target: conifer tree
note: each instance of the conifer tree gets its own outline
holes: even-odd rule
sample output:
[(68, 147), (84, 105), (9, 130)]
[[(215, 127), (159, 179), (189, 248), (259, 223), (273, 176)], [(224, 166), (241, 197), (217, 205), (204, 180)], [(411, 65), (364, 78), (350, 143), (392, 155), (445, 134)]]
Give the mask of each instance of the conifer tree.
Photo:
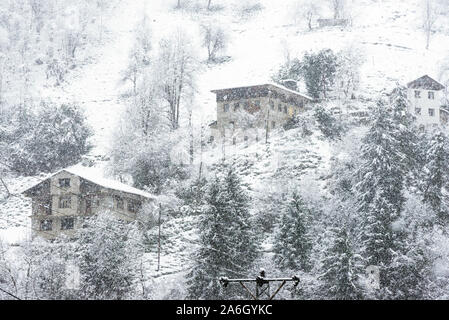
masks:
[[(356, 187), (359, 210), (363, 217), (363, 223), (361, 233), (362, 249), (368, 265), (374, 265), (380, 267), (380, 283), (381, 289), (378, 293), (378, 298), (390, 298), (398, 296), (398, 282), (408, 286), (414, 281), (404, 281), (407, 277), (419, 281), (419, 277), (409, 268), (410, 273), (398, 272), (398, 265), (393, 262), (406, 258), (412, 248), (404, 242), (404, 236), (394, 227), (402, 216), (405, 199), (404, 195), (405, 183), (405, 178), (411, 169), (407, 154), (414, 154), (414, 135), (411, 131), (405, 111), (406, 103), (401, 92), (397, 91), (389, 105), (380, 100), (374, 111), (372, 124), (368, 133), (363, 141), (362, 154), (363, 162), (359, 170), (358, 175), (360, 180)], [(409, 263), (415, 267), (419, 267), (418, 259)], [(413, 150), (405, 150), (410, 147)], [(404, 286), (401, 290), (407, 290)]]
[(279, 264), (282, 269), (287, 269), (309, 271), (310, 269), (310, 256), (312, 245), (309, 228), (310, 227), (311, 211), (306, 205), (298, 193), (294, 192), (290, 201), (285, 208), (283, 213), (279, 231), (276, 235), (274, 249), (275, 255), (275, 259)]
[(99, 299), (103, 300), (107, 299), (120, 300), (132, 297), (135, 292), (138, 268), (137, 263), (142, 247), (139, 238), (140, 234), (134, 224), (129, 224), (120, 220), (110, 212), (107, 211), (86, 219), (82, 228), (79, 232), (79, 236), (76, 244), (81, 278), (80, 281), (80, 289), (81, 297), (85, 299)]
[(224, 175), (217, 176), (210, 184), (206, 198), (207, 206), (200, 224), (200, 246), (195, 257), (195, 264), (188, 276), (188, 297), (192, 299), (225, 299), (242, 297), (241, 288), (233, 286), (223, 289), (218, 281), (221, 276), (234, 277), (246, 276), (258, 254), (258, 246), (256, 237), (251, 229), (250, 199), (243, 187), (242, 182), (232, 167), (225, 169)]
[(356, 253), (347, 230), (346, 226), (341, 227), (331, 227), (325, 236), (331, 239), (331, 245), (325, 250), (322, 261), (320, 279), (324, 282), (320, 291), (327, 299), (346, 300), (355, 300), (363, 298), (363, 290), (360, 284), (360, 280), (359, 276), (363, 273), (362, 267), (363, 263), (361, 256)]
[(444, 195), (448, 179), (448, 175), (447, 170), (449, 162), (447, 153), (448, 149), (447, 144), (447, 137), (442, 131), (438, 130), (436, 133), (432, 135), (428, 142), (425, 157), (421, 178), (420, 189), (422, 193), (423, 202), (429, 204), (437, 216), (440, 223), (445, 223), (448, 218), (448, 210)]

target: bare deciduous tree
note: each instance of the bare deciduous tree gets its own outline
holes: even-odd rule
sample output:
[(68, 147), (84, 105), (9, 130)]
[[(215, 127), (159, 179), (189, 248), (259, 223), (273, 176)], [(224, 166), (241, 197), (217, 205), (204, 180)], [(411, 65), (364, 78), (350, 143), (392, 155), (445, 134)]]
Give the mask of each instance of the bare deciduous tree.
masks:
[(346, 0), (330, 0), (334, 16), (334, 19), (340, 19), (344, 17), (344, 13), (346, 6)]
[(295, 24), (305, 21), (309, 30), (312, 30), (312, 23), (315, 17), (319, 14), (320, 9), (319, 2), (312, 0), (299, 0), (294, 3), (292, 10)]
[(228, 39), (223, 27), (212, 24), (202, 25), (203, 41), (203, 47), (207, 48), (208, 54), (208, 62), (216, 62), (217, 55), (220, 51), (224, 51), (226, 48)]
[(124, 72), (124, 80), (132, 82), (133, 88), (133, 95), (136, 96), (137, 94), (137, 87), (138, 81), (141, 76), (145, 72), (145, 68), (149, 65), (150, 61), (149, 53), (150, 53), (152, 47), (151, 44), (151, 31), (147, 24), (147, 18), (145, 15), (143, 19), (138, 25), (135, 30), (136, 40), (131, 50), (130, 55), (130, 60), (127, 68)]
[(424, 8), (423, 17), (423, 25), (426, 36), (426, 49), (429, 49), (431, 35), (433, 31), (433, 28), (437, 20), (439, 12), (438, 13), (439, 9), (437, 3), (435, 0), (423, 0), (423, 10)]
[(160, 84), (162, 88), (162, 95), (164, 100), (168, 103), (169, 107), (168, 114), (170, 123), (173, 130), (179, 129), (181, 101), (184, 97), (192, 96), (195, 86), (195, 77), (199, 64), (194, 50), (192, 44), (192, 39), (184, 32), (178, 28), (170, 37), (162, 39), (160, 43), (160, 50), (157, 65), (159, 69), (158, 73), (160, 78)]

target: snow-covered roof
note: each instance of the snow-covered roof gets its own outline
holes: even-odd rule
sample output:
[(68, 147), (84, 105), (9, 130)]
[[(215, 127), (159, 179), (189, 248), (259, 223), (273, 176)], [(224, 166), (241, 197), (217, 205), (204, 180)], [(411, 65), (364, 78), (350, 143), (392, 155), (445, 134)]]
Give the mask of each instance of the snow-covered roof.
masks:
[(446, 87), (440, 83), (429, 76), (425, 75), (407, 84), (408, 89), (409, 88), (418, 89), (433, 90), (440, 91), (438, 90), (442, 90)]
[[(99, 171), (93, 168), (85, 167), (80, 165), (76, 165), (71, 167), (63, 169), (59, 171), (52, 175), (52, 177), (62, 172), (67, 172), (88, 181), (105, 188), (118, 191), (141, 196), (150, 199), (154, 199), (157, 197), (145, 191), (130, 186), (115, 180), (109, 179), (104, 178), (99, 172)], [(33, 188), (43, 181), (28, 189), (28, 190)]]
[(316, 100), (315, 99), (307, 95), (301, 93), (294, 90), (292, 90), (281, 85), (274, 83), (270, 83), (265, 85), (270, 85), (278, 88), (282, 90), (284, 90), (290, 93), (298, 95), (306, 98), (312, 101)]
[(217, 93), (221, 91), (226, 91), (231, 90), (244, 88), (259, 87), (264, 87), (262, 86), (270, 87), (270, 86), (287, 92), (307, 99), (311, 101), (314, 101), (315, 99), (307, 95), (306, 95), (294, 90), (292, 90), (286, 87), (273, 82), (269, 83), (261, 84), (253, 84), (233, 87), (221, 89), (211, 90), (211, 92), (216, 93)]

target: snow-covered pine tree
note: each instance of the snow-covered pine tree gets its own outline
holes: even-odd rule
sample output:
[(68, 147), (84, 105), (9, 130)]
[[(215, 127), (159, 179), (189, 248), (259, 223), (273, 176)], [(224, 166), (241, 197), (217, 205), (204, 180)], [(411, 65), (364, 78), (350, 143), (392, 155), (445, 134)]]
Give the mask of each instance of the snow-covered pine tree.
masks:
[(318, 127), (325, 137), (332, 140), (339, 139), (341, 138), (341, 134), (343, 130), (343, 127), (339, 121), (335, 118), (331, 112), (327, 110), (322, 106), (316, 106), (314, 114), (315, 118), (318, 124)]
[(286, 269), (307, 271), (310, 270), (310, 256), (312, 244), (309, 227), (310, 227), (311, 211), (307, 206), (301, 197), (298, 192), (294, 192), (289, 202), (286, 206), (283, 213), (278, 232), (275, 237), (275, 242), (274, 246), (275, 258), (281, 268)]
[(251, 228), (250, 199), (243, 187), (240, 179), (232, 167), (228, 168), (224, 166), (224, 176), (217, 176), (210, 184), (208, 193), (206, 197), (207, 205), (199, 227), (200, 237), (200, 246), (194, 258), (195, 264), (188, 276), (188, 297), (192, 299), (218, 299), (242, 297), (241, 288), (230, 285), (226, 289), (222, 288), (218, 280), (220, 276), (235, 277), (245, 276), (250, 269), (252, 263), (258, 255), (258, 245), (257, 238)]
[(142, 247), (140, 237), (140, 233), (137, 229), (136, 225), (119, 220), (113, 213), (106, 211), (88, 218), (84, 221), (82, 230), (80, 229), (76, 245), (81, 276), (80, 283), (80, 294), (83, 299), (106, 299), (121, 300), (133, 297), (136, 292), (136, 286), (138, 267), (138, 258), (142, 252)]
[[(413, 154), (414, 150), (404, 150), (415, 147), (413, 141), (414, 137), (404, 115), (403, 100), (400, 96), (392, 98), (390, 106), (381, 100), (373, 111), (373, 120), (369, 131), (363, 140), (362, 153), (362, 163), (358, 172), (359, 182), (356, 186), (356, 190), (359, 207), (359, 211), (362, 215), (363, 219), (361, 234), (362, 249), (368, 265), (374, 265), (380, 267), (380, 285), (381, 289), (378, 293), (378, 298), (389, 298), (397, 296), (398, 289), (406, 292), (407, 288), (398, 288), (397, 283), (401, 283), (405, 286), (412, 283), (412, 281), (401, 281), (406, 278), (414, 278), (413, 273), (396, 272), (398, 267), (392, 261), (397, 261), (397, 257), (406, 257), (409, 251), (413, 249), (405, 244), (403, 235), (394, 228), (395, 223), (399, 220), (403, 209), (405, 200), (404, 193), (406, 175), (411, 171), (410, 162), (407, 158), (407, 154)], [(409, 263), (418, 267), (419, 262), (416, 260)], [(415, 276), (417, 282), (419, 277)]]
[(331, 244), (323, 253), (321, 268), (321, 273), (319, 277), (322, 282), (322, 286), (320, 291), (326, 299), (347, 300), (355, 300), (363, 298), (363, 290), (360, 284), (360, 276), (363, 272), (363, 264), (362, 257), (355, 252), (355, 247), (352, 242), (346, 226), (339, 227), (330, 227), (326, 234), (326, 238), (329, 238)]
[(439, 223), (445, 224), (447, 222), (449, 213), (444, 194), (449, 176), (448, 175), (447, 170), (449, 163), (449, 159), (447, 154), (448, 150), (448, 143), (446, 135), (440, 130), (438, 130), (432, 134), (427, 144), (424, 165), (421, 174), (419, 186), (423, 198), (423, 202), (430, 205), (430, 206), (434, 211), (438, 219)]

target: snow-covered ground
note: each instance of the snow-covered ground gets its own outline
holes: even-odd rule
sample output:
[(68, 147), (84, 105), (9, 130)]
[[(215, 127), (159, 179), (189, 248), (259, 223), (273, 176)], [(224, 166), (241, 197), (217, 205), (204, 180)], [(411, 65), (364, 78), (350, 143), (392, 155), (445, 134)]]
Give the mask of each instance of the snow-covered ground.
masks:
[[(219, 21), (229, 31), (230, 43), (226, 53), (232, 58), (228, 62), (217, 65), (203, 65), (198, 78), (193, 117), (194, 124), (197, 128), (214, 120), (216, 116), (215, 96), (209, 91), (214, 89), (267, 82), (289, 52), (292, 58), (301, 56), (304, 52), (328, 48), (339, 50), (349, 46), (356, 46), (363, 52), (366, 59), (361, 71), (361, 84), (360, 95), (371, 97), (384, 89), (393, 87), (396, 82), (404, 84), (426, 73), (438, 79), (440, 65), (449, 53), (449, 35), (438, 32), (433, 35), (430, 50), (425, 49), (424, 33), (420, 30), (418, 0), (403, 1), (389, 0), (382, 1), (358, 0), (352, 2), (353, 25), (345, 29), (335, 28), (315, 29), (309, 32), (302, 26), (295, 24), (291, 13), (292, 1), (261, 0), (262, 10), (255, 12), (253, 17), (242, 17), (231, 4), (239, 1), (227, 1), (223, 9), (209, 13), (202, 11), (173, 11), (174, 1), (160, 0), (134, 0), (121, 2), (109, 17), (105, 18), (106, 30), (103, 46), (94, 48), (92, 63), (72, 71), (63, 86), (38, 88), (39, 95), (63, 102), (77, 102), (82, 106), (94, 131), (92, 156), (108, 156), (115, 126), (120, 118), (125, 107), (120, 97), (124, 87), (121, 74), (128, 62), (128, 55), (134, 40), (133, 29), (142, 18), (144, 13), (148, 15), (155, 45), (173, 27), (184, 27), (198, 39), (199, 25), (212, 19)], [(286, 181), (308, 175), (309, 179), (316, 179), (328, 170), (332, 150), (329, 144), (320, 140), (315, 136), (305, 140), (299, 138), (297, 129), (285, 132), (280, 132), (271, 139), (271, 153), (267, 154), (263, 143), (232, 148), (227, 151), (229, 157), (235, 156), (241, 164), (248, 160), (249, 165), (246, 169), (245, 179), (257, 194), (268, 180)], [(157, 257), (155, 253), (147, 254), (149, 273), (154, 274), (156, 283), (174, 282), (178, 284), (189, 264), (190, 254), (195, 247), (195, 218), (183, 217), (168, 222), (164, 227), (167, 237), (163, 246), (160, 273), (155, 272)], [(5, 179), (13, 194), (6, 203), (0, 205), (0, 236), (12, 242), (28, 236), (31, 202), (19, 194), (46, 176), (25, 178), (10, 176)], [(213, 164), (221, 155), (221, 146), (202, 155), (205, 163)], [(160, 298), (172, 293), (168, 284), (160, 294)]]

